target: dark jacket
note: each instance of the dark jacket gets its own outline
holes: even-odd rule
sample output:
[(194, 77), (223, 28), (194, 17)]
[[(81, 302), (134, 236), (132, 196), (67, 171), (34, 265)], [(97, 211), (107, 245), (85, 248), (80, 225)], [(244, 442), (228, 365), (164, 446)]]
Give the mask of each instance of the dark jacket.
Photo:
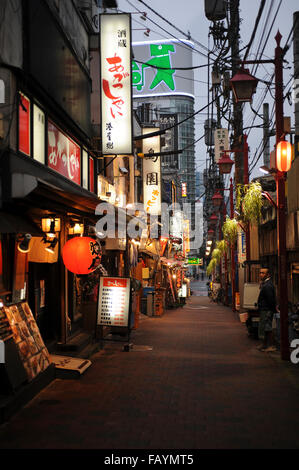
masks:
[(276, 309), (276, 295), (275, 288), (270, 278), (268, 278), (261, 284), (260, 291), (258, 299), (258, 310), (261, 311), (272, 311), (274, 314), (277, 310)]

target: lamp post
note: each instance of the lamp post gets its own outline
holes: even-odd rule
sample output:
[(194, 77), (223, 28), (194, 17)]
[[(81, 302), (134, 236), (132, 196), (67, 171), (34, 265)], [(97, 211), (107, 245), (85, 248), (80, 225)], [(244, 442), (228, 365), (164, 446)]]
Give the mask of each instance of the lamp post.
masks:
[[(290, 356), (288, 332), (288, 302), (287, 279), (286, 237), (285, 195), (285, 171), (276, 170), (277, 210), (277, 234), (278, 256), (279, 290), (280, 319), (281, 331), (280, 345), (281, 349), (281, 359), (288, 360)], [(283, 96), (283, 51), (280, 45), (282, 36), (279, 31), (275, 37), (276, 42), (275, 55), (274, 60), (244, 61), (243, 64), (271, 63), (275, 65), (275, 106), (276, 128), (276, 148), (278, 149), (279, 144), (284, 138)], [(238, 74), (243, 76), (241, 82), (238, 76), (234, 76), (230, 81), (236, 101), (250, 102), (253, 94), (256, 88), (256, 84), (251, 75), (247, 81), (245, 76), (247, 72), (244, 69)], [(239, 90), (241, 93), (240, 100), (238, 97)], [(241, 90), (237, 89), (241, 84)]]

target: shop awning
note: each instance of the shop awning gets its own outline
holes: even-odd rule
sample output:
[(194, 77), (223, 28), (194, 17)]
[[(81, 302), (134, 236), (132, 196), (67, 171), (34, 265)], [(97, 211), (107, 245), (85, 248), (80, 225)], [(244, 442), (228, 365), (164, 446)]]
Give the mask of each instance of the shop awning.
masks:
[(31, 235), (42, 236), (43, 234), (40, 228), (31, 221), (20, 215), (12, 214), (5, 212), (0, 211), (0, 233), (15, 234), (19, 233), (21, 234), (30, 233)]

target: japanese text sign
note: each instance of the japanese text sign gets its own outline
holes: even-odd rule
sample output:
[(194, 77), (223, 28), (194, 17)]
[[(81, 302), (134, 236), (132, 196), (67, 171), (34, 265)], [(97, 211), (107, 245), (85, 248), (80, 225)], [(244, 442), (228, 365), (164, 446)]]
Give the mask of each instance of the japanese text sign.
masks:
[(99, 299), (98, 303), (97, 322), (98, 325), (128, 327), (129, 323), (130, 288), (130, 278), (123, 278), (101, 277), (100, 280)]
[[(161, 215), (161, 163), (160, 156), (153, 155), (153, 157), (146, 155), (143, 160), (143, 186), (144, 210), (151, 215)], [(149, 138), (143, 139), (143, 154), (160, 153), (160, 136), (155, 136)], [(143, 133), (144, 135), (152, 133), (155, 130), (160, 130), (157, 128), (144, 128)]]
[(133, 141), (132, 136), (132, 94), (131, 53), (131, 18), (129, 14), (101, 14), (100, 19), (101, 66), (101, 110), (102, 132), (102, 151), (103, 155), (133, 154), (133, 150), (132, 145)]
[(48, 166), (62, 175), (74, 182), (80, 185), (81, 183), (81, 148), (73, 141), (61, 131), (50, 121), (48, 123)]
[(215, 152), (215, 162), (216, 160), (217, 164), (221, 157), (224, 150), (229, 150), (229, 145), (228, 130), (226, 129), (216, 129), (214, 132)]

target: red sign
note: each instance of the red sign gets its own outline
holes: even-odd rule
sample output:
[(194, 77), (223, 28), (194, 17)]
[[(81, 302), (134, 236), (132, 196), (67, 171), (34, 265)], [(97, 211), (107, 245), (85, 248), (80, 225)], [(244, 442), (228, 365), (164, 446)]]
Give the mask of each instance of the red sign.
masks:
[(113, 326), (128, 327), (129, 323), (130, 292), (130, 278), (125, 278), (101, 277), (100, 280), (99, 296), (98, 300), (97, 325)]
[(70, 180), (80, 185), (81, 183), (81, 150), (79, 146), (61, 131), (51, 122), (49, 120), (48, 127), (48, 166)]
[(121, 287), (126, 288), (127, 286), (127, 279), (111, 278), (104, 278), (103, 285), (105, 287)]
[(19, 111), (19, 150), (29, 156), (30, 154), (30, 103), (29, 99), (24, 96), (25, 95), (20, 94)]

